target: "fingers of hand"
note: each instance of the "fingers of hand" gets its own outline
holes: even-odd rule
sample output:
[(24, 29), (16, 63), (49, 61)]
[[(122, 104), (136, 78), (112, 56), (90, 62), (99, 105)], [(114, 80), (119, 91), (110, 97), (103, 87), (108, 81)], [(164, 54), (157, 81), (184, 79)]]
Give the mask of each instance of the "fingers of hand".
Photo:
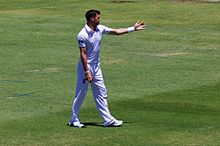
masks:
[(137, 27), (137, 30), (141, 30), (145, 29), (145, 26), (147, 25), (141, 25)]
[(139, 22), (138, 25), (141, 26), (145, 25), (145, 22), (143, 21), (141, 22)]
[(89, 76), (88, 76), (87, 80), (90, 82), (92, 82), (93, 78), (91, 75)]
[(145, 27), (146, 25), (144, 21), (137, 21), (137, 23), (135, 25), (136, 30), (140, 30), (145, 29)]
[(86, 80), (91, 83), (93, 81), (93, 77), (89, 71), (87, 74), (86, 72), (85, 79)]
[(86, 78), (85, 80), (89, 82), (90, 83), (94, 80), (91, 78)]
[(93, 77), (92, 76), (87, 80), (91, 83), (93, 81)]

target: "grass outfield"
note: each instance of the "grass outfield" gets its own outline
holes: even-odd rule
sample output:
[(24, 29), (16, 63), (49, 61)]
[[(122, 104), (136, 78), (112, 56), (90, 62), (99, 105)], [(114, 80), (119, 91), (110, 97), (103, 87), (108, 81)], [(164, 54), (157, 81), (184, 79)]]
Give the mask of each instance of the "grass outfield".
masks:
[[(220, 145), (220, 31), (220, 5), (215, 3), (182, 2), (167, 0), (159, 0), (116, 1), (104, 0), (96, 1), (64, 0), (60, 1), (48, 0), (0, 0), (0, 128), (0, 145), (83, 145), (87, 146), (106, 145), (122, 145), (126, 146), (133, 145)], [(76, 82), (76, 68), (79, 55), (76, 38), (77, 34), (85, 23), (84, 13), (91, 8), (101, 9), (101, 23), (114, 28), (131, 26), (138, 20), (146, 20), (149, 24), (145, 31), (132, 33), (121, 36), (104, 36), (101, 48), (101, 63), (106, 85), (108, 90), (108, 101), (111, 112), (116, 118), (121, 119), (125, 122), (123, 126), (118, 128), (102, 128), (102, 120), (96, 109), (91, 92), (89, 91), (80, 112), (81, 121), (89, 125), (84, 129), (71, 128), (66, 126), (70, 117)]]

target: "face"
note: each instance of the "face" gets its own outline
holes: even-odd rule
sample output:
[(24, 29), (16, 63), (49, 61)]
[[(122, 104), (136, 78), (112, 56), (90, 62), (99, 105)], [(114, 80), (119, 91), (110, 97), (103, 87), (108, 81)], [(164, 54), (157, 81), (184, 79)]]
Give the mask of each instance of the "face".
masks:
[(100, 15), (98, 14), (97, 13), (95, 17), (92, 17), (92, 21), (95, 25), (99, 25), (100, 21)]

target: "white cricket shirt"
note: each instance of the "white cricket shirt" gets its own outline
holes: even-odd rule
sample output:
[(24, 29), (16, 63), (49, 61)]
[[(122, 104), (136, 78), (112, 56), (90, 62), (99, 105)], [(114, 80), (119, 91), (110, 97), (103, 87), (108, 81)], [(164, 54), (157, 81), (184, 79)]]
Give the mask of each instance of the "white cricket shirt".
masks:
[(100, 59), (99, 57), (100, 47), (102, 35), (104, 33), (109, 33), (111, 30), (112, 29), (102, 25), (98, 25), (95, 31), (94, 31), (86, 24), (84, 28), (79, 32), (78, 37), (78, 44), (79, 48), (86, 48), (86, 52), (87, 62), (88, 64), (99, 63)]

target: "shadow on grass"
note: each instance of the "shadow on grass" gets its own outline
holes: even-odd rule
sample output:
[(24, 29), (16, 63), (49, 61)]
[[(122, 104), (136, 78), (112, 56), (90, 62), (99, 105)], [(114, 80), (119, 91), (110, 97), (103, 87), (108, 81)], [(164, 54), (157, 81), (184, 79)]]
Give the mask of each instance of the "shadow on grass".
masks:
[(101, 123), (91, 122), (83, 122), (82, 125), (83, 123), (86, 127), (91, 126), (103, 127), (105, 126)]
[[(103, 123), (89, 122), (83, 122), (85, 123), (81, 123), (83, 124), (87, 127), (92, 126), (98, 127), (102, 127), (106, 128), (103, 124)], [(131, 122), (124, 121), (122, 126), (117, 126), (120, 127), (121, 127), (125, 124), (133, 123)], [(112, 126), (108, 127), (109, 128), (116, 128), (114, 127), (110, 127)]]
[[(104, 126), (103, 123), (99, 122), (83, 122), (81, 123), (85, 125), (85, 127), (91, 127), (89, 126), (94, 127), (92, 126), (96, 127), (99, 127), (108, 128)], [(124, 124), (128, 124), (133, 122), (129, 122), (125, 121), (125, 123), (124, 121), (122, 126), (118, 126), (118, 127), (122, 127)], [(116, 128), (114, 127), (107, 127), (110, 128)], [(69, 124), (66, 125), (69, 126)], [(71, 125), (70, 127), (72, 127)]]
[[(190, 130), (203, 127), (206, 127), (206, 125), (212, 125), (209, 127), (216, 127), (216, 123), (220, 122), (218, 117), (220, 112), (218, 104), (219, 98), (219, 93), (220, 83), (212, 85), (202, 86), (192, 89), (175, 91), (148, 96), (144, 96), (139, 99), (135, 99), (123, 100), (115, 102), (111, 106), (124, 121), (122, 126), (131, 127), (136, 127), (140, 128), (145, 127), (150, 128), (154, 127), (155, 128), (161, 127), (169, 129), (175, 128), (176, 129), (182, 129), (184, 128)], [(88, 127), (104, 127), (102, 122), (84, 122), (83, 124)], [(88, 115), (91, 119), (91, 115)]]

